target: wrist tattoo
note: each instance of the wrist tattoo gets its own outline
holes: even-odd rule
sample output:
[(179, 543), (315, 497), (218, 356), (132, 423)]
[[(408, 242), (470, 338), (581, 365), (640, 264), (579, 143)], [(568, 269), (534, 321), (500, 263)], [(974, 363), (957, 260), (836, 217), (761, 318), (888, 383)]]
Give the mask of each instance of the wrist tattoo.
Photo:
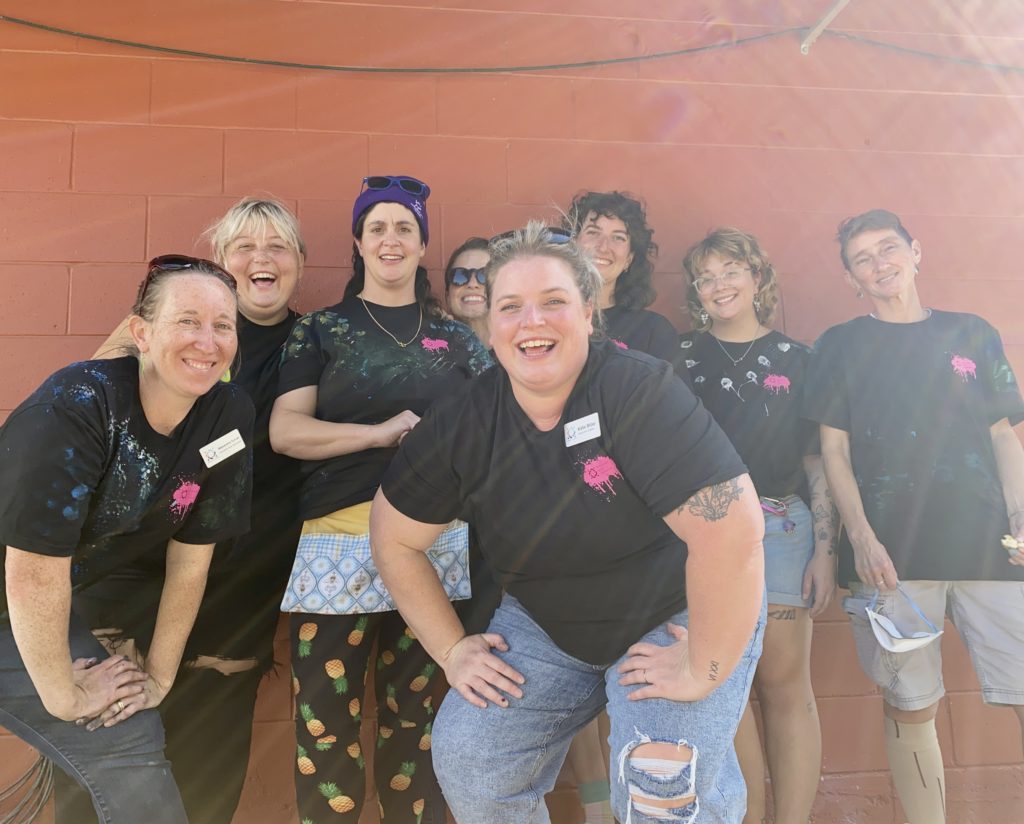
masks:
[(709, 680), (713, 681), (717, 681), (719, 676), (719, 672), (720, 666), (718, 661), (712, 660), (710, 663), (710, 667), (708, 677)]
[(727, 515), (731, 503), (739, 499), (744, 491), (736, 477), (728, 481), (703, 488), (694, 495), (683, 505), (690, 514), (711, 522), (719, 521)]

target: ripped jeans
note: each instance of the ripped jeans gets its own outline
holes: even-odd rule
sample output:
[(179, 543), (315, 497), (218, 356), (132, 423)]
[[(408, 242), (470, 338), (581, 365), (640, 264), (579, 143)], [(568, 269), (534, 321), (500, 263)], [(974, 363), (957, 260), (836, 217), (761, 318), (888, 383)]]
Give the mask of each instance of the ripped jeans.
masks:
[[(523, 700), (510, 699), (508, 708), (477, 709), (452, 690), (439, 710), (433, 730), (433, 761), (443, 792), (458, 824), (546, 824), (550, 821), (543, 797), (552, 789), (573, 736), (606, 705), (610, 719), (612, 809), (620, 822), (627, 824), (740, 824), (746, 808), (746, 791), (733, 746), (734, 735), (745, 706), (758, 657), (765, 621), (764, 606), (754, 635), (733, 674), (708, 697), (696, 703), (654, 699), (632, 702), (626, 697), (635, 687), (618, 685), (617, 661), (609, 668), (587, 664), (562, 652), (514, 598), (506, 594), (487, 631), (503, 634), (511, 649), (499, 655), (526, 677)], [(645, 635), (643, 640), (665, 646), (673, 641), (662, 624)], [(633, 753), (642, 744), (670, 744), (678, 755), (668, 759), (648, 747)], [(686, 611), (673, 617), (672, 623), (687, 625)]]

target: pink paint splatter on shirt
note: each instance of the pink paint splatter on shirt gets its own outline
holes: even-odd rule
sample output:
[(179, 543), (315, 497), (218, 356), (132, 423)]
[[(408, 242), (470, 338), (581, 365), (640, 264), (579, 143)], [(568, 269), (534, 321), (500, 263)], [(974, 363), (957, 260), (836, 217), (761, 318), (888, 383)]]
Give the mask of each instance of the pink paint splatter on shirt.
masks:
[(763, 380), (763, 386), (770, 391), (777, 395), (784, 391), (788, 394), (791, 387), (791, 383), (788, 377), (783, 375), (771, 374), (767, 374)]
[(171, 508), (172, 512), (179, 517), (183, 517), (191, 507), (197, 498), (200, 491), (200, 485), (191, 481), (184, 481), (173, 493), (172, 497)]
[(974, 361), (969, 358), (953, 354), (951, 360), (951, 364), (955, 372), (962, 378), (966, 384), (968, 376), (976, 379), (976, 365)]
[(596, 491), (616, 494), (611, 482), (613, 478), (619, 478), (623, 477), (616, 464), (610, 457), (602, 456), (586, 461), (583, 468), (583, 480)]
[(438, 351), (442, 350), (447, 351), (449, 350), (449, 345), (447, 341), (440, 339), (434, 339), (426, 337), (421, 339), (421, 344), (424, 349), (428, 351)]
[(621, 341), (617, 339), (611, 339), (612, 343), (613, 343), (618, 347), (624, 350), (628, 350), (629, 349), (628, 345)]

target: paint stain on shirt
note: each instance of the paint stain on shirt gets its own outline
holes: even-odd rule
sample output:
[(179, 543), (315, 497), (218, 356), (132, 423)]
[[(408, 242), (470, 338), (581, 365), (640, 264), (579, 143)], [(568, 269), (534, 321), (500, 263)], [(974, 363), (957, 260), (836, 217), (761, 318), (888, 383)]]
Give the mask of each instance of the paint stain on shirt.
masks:
[(184, 481), (174, 491), (172, 496), (171, 509), (174, 514), (179, 517), (183, 517), (191, 507), (197, 498), (200, 490), (200, 485), (191, 481)]
[(763, 387), (777, 395), (784, 391), (788, 394), (791, 387), (791, 383), (788, 377), (783, 375), (771, 374), (767, 374), (763, 380)]
[(583, 468), (583, 479), (593, 490), (604, 493), (615, 494), (611, 479), (623, 477), (614, 461), (609, 456), (600, 456), (587, 461)]
[(974, 361), (969, 358), (954, 354), (951, 359), (951, 364), (954, 370), (962, 379), (966, 383), (969, 377), (976, 379), (976, 365)]
[(424, 349), (428, 351), (449, 351), (449, 346), (448, 342), (442, 339), (435, 339), (427, 337), (422, 337), (421, 344)]

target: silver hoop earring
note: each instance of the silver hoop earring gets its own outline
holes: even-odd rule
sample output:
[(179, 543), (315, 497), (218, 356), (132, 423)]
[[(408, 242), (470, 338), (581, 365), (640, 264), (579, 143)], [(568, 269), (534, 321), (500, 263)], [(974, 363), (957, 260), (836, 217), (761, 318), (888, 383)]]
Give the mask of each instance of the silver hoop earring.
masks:
[(702, 308), (699, 312), (698, 315), (701, 326), (708, 324), (710, 317), (707, 310)]
[(858, 299), (862, 299), (864, 296), (863, 290), (859, 289), (858, 288), (856, 295)]

